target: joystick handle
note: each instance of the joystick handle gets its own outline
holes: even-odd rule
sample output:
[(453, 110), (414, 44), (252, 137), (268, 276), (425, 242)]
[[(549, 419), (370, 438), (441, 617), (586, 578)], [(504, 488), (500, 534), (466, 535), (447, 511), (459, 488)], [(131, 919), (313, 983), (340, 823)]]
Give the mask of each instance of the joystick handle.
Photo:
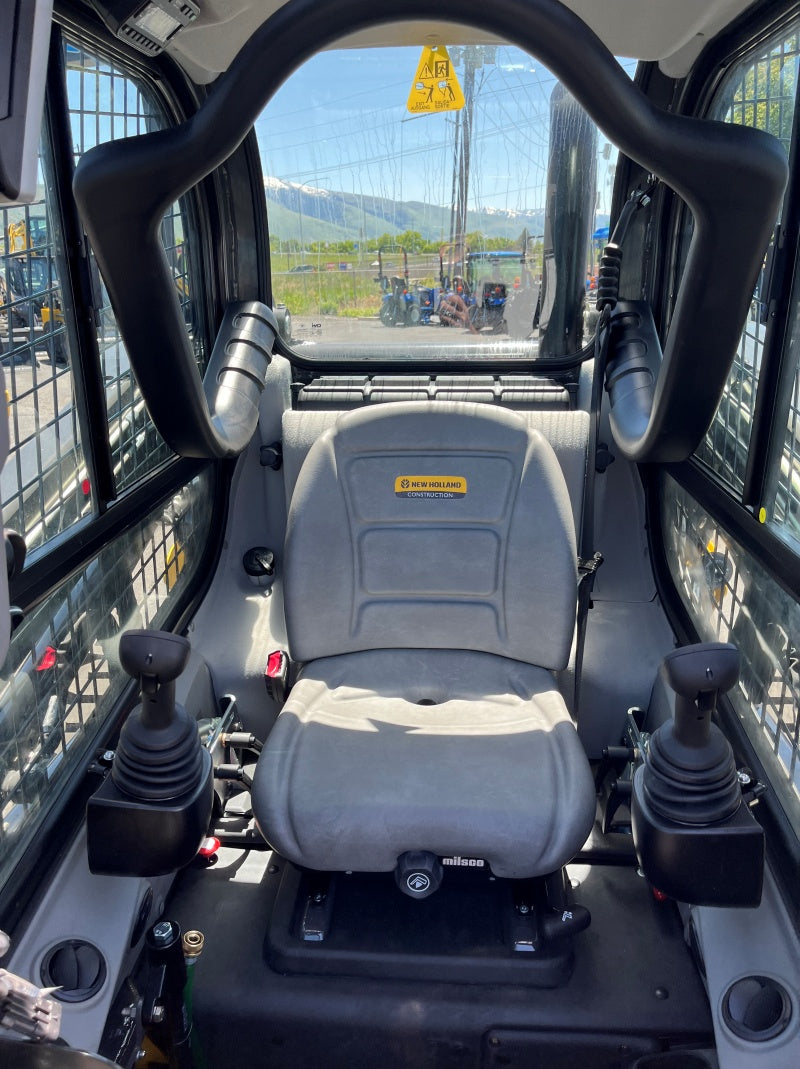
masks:
[(180, 675), (187, 663), (190, 651), (190, 644), (187, 638), (168, 632), (141, 629), (126, 631), (120, 639), (119, 650), (120, 661), (125, 671), (135, 679), (150, 680), (156, 685), (172, 682)]
[(120, 661), (124, 670), (140, 683), (142, 696), (142, 721), (147, 728), (164, 728), (174, 716), (175, 702), (175, 681), (185, 668), (191, 649), (189, 641), (184, 637), (167, 632), (141, 629), (126, 631), (120, 639), (119, 650)]
[(681, 745), (693, 748), (701, 748), (709, 745), (711, 730), (711, 718), (716, 706), (717, 696), (730, 690), (738, 680), (740, 660), (738, 648), (729, 643), (702, 643), (677, 649), (666, 655), (661, 666), (663, 678), (676, 695), (673, 736)]

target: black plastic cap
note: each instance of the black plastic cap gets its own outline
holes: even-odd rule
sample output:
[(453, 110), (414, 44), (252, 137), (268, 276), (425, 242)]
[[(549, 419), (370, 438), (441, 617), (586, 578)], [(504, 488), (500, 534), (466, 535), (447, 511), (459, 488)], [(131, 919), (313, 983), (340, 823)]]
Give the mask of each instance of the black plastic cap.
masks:
[(670, 688), (681, 697), (693, 699), (702, 693), (727, 693), (738, 681), (740, 661), (738, 649), (731, 643), (700, 643), (677, 649), (666, 655), (661, 666), (663, 677)]

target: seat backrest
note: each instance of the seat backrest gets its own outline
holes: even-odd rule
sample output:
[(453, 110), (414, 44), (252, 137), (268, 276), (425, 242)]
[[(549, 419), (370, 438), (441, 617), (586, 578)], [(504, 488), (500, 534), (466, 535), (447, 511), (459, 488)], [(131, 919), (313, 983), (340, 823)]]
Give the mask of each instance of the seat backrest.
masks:
[(482, 650), (555, 670), (565, 666), (573, 636), (576, 600), (576, 545), (569, 494), (551, 446), (517, 414), (482, 404), (402, 402), (348, 411), (312, 445), (298, 478), (288, 517), (285, 562), (286, 621), (291, 655), (300, 662), (360, 650), (429, 648)]

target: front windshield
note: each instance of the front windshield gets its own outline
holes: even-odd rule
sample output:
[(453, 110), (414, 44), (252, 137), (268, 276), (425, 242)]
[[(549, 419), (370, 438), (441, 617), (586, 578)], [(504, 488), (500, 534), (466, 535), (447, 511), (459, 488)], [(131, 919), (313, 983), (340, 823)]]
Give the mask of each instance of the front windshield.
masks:
[(320, 53), (291, 76), (256, 122), (269, 220), (273, 303), (285, 305), (290, 315), (292, 346), (301, 356), (416, 359), (479, 358), (556, 359), (576, 355), (591, 341), (597, 316), (593, 303), (598, 259), (608, 235), (610, 205), (617, 152), (567, 92), (539, 62), (511, 45), (456, 45), (394, 48), (345, 49)]

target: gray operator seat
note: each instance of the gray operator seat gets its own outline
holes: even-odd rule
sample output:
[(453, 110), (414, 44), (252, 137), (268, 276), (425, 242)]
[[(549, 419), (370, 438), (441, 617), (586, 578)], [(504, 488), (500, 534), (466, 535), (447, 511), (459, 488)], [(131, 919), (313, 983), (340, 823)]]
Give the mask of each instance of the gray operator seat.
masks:
[(576, 546), (570, 500), (555, 455), (546, 440), (514, 413), (484, 404), (400, 402), (349, 411), (317, 439), (303, 464), (290, 507), (285, 548), (285, 607), (290, 654), (303, 668), (265, 743), (253, 777), (253, 813), (266, 840), (288, 860), (316, 870), (391, 871), (406, 850), (484, 859), (497, 877), (534, 877), (558, 870), (582, 847), (594, 823), (595, 793), (588, 762), (552, 673), (567, 664), (576, 616)]

